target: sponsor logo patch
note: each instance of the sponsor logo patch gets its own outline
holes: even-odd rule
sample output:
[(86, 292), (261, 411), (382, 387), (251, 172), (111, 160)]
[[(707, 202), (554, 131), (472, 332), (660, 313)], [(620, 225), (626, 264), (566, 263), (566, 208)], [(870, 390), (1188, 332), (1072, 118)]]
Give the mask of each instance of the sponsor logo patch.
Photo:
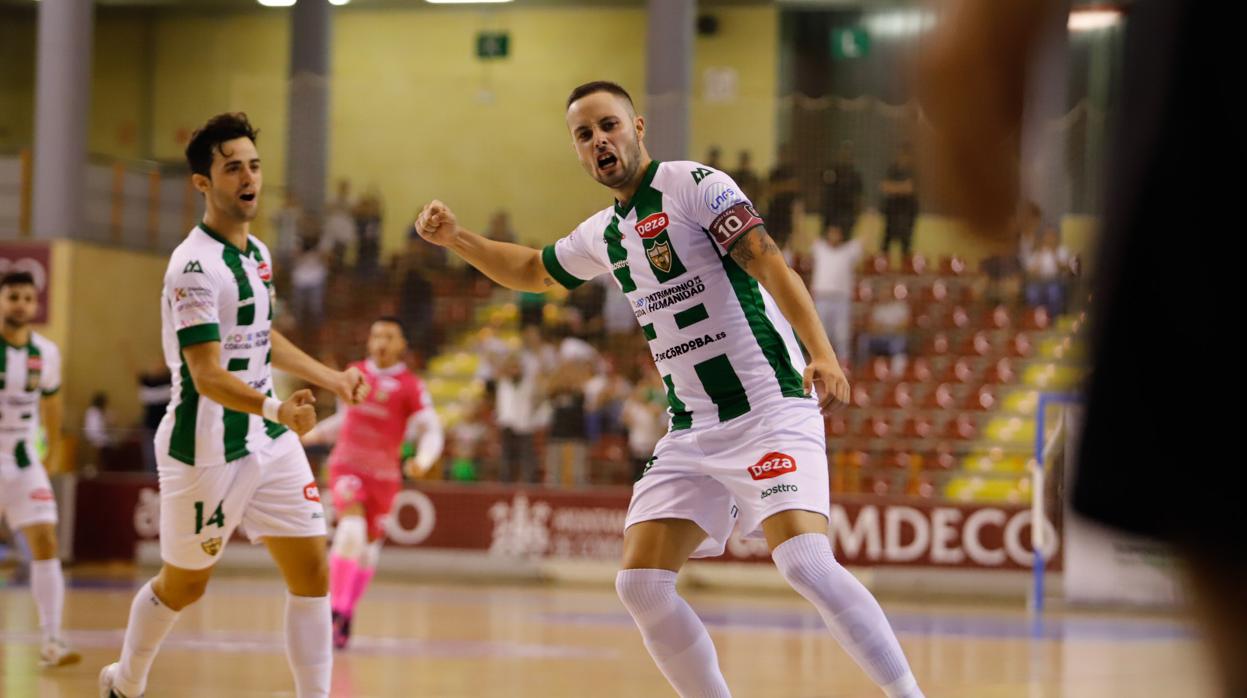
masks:
[(716, 182), (704, 192), (703, 199), (706, 206), (712, 213), (719, 214), (732, 205), (740, 201), (742, 197), (737, 191), (726, 183)]
[(760, 498), (764, 499), (775, 494), (797, 492), (800, 489), (795, 485), (786, 483), (782, 483), (771, 487), (762, 491)]
[(748, 468), (751, 478), (756, 481), (774, 478), (797, 470), (797, 464), (793, 458), (780, 452), (771, 452), (762, 457), (758, 462)]
[(653, 214), (638, 222), (635, 228), (638, 235), (644, 239), (649, 239), (655, 237), (668, 227), (669, 223), (669, 216), (664, 212), (659, 212)]
[(362, 479), (355, 475), (343, 475), (336, 478), (332, 486), (332, 490), (336, 505), (340, 508), (353, 501), (363, 486)]
[(259, 277), (262, 281), (267, 283), (272, 280), (272, 273), (271, 268), (267, 262), (261, 261), (258, 265), (257, 269)]
[(318, 489), (316, 484), (314, 481), (303, 487), (303, 495), (306, 500), (319, 503), (321, 501)]
[[(654, 359), (655, 363), (659, 363), (665, 360), (672, 359), (726, 338), (726, 332), (720, 332), (716, 335), (705, 334), (703, 337), (697, 337), (654, 354)], [(753, 479), (761, 479), (756, 477)]]
[(34, 501), (43, 501), (47, 502), (54, 501), (54, 495), (52, 490), (47, 488), (40, 488), (30, 491), (29, 498)]

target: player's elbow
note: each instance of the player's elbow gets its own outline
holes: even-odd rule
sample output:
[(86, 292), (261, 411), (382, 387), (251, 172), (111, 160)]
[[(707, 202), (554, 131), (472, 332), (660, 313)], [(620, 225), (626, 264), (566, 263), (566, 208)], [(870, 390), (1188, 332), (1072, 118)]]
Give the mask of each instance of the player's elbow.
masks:
[(539, 250), (533, 249), (524, 266), (520, 281), (520, 286), (515, 290), (538, 293), (548, 290), (548, 275)]
[(214, 364), (195, 361), (187, 361), (187, 370), (194, 388), (198, 394), (211, 399), (216, 392), (216, 387), (219, 383), (219, 374), (224, 373), (222, 368)]
[(774, 293), (780, 285), (790, 280), (790, 274), (796, 274), (787, 265), (781, 255), (766, 255), (751, 261), (746, 268), (746, 272), (770, 292)]

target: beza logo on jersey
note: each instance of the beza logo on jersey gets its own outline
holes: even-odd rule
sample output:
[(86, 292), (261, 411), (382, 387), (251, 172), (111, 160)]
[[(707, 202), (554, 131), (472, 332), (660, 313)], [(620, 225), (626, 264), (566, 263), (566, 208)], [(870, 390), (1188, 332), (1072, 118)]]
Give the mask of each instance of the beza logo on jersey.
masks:
[(314, 481), (304, 486), (303, 491), (303, 495), (306, 500), (313, 502), (319, 502), (321, 501), (317, 485)]
[(670, 272), (672, 267), (672, 261), (671, 248), (669, 243), (665, 241), (651, 246), (646, 250), (647, 256), (651, 263), (658, 269), (665, 273)]
[(749, 466), (748, 470), (754, 481), (774, 478), (797, 470), (797, 464), (793, 458), (780, 452), (771, 452), (762, 457), (755, 465)]
[(724, 183), (718, 182), (711, 185), (704, 193), (704, 203), (711, 212), (717, 214), (722, 212), (741, 199), (740, 195), (735, 189)]
[(639, 236), (643, 239), (650, 239), (655, 237), (668, 227), (669, 223), (669, 218), (667, 214), (663, 212), (658, 212), (647, 217), (636, 224), (635, 229)]
[(28, 355), (27, 362), (27, 380), (26, 391), (33, 392), (37, 390), (40, 382), (43, 363), (42, 357), (37, 355)]
[(271, 281), (272, 277), (271, 269), (268, 263), (264, 261), (260, 261), (257, 267), (258, 274), (261, 280), (266, 283)]

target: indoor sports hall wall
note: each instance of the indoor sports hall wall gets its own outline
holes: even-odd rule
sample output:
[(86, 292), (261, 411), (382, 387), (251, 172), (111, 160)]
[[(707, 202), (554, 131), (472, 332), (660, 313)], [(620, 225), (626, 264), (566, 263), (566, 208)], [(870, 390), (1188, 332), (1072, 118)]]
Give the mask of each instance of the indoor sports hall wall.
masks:
[[(468, 226), (483, 227), (493, 209), (508, 208), (520, 237), (531, 242), (552, 241), (605, 203), (599, 188), (578, 168), (563, 121), (563, 104), (570, 87), (593, 78), (615, 79), (633, 91), (644, 111), (646, 15), (643, 8), (574, 7), (480, 11), (458, 10), (345, 10), (335, 16), (330, 114), (329, 183), (349, 177), (357, 194), (376, 187), (385, 202), (385, 241), (390, 250), (399, 245), (416, 207), (436, 195), (458, 206)], [(263, 132), (260, 140), (270, 192), (284, 182), (290, 34), (288, 16), (284, 11), (258, 10), (225, 14), (161, 14), (154, 19), (97, 12), (89, 151), (102, 156), (180, 161), (188, 133), (212, 113), (244, 108)], [(738, 150), (749, 149), (760, 172), (769, 168), (776, 143), (778, 52), (778, 11), (772, 7), (714, 8), (719, 32), (696, 41), (690, 157), (702, 159), (711, 144), (721, 146), (727, 166), (734, 166)], [(32, 142), (34, 23), (32, 16), (0, 22), (0, 58), (8, 68), (0, 77), (0, 151)], [(474, 36), (483, 29), (509, 31), (512, 55), (503, 61), (483, 62), (473, 55)], [(734, 97), (721, 101), (703, 100), (706, 68), (732, 68), (736, 74)]]
[[(93, 96), (88, 126), (88, 149), (91, 154), (111, 158), (135, 159), (143, 156), (147, 69), (145, 38), (150, 30), (147, 21), (137, 17), (101, 17), (97, 14), (92, 63)], [(33, 141), (36, 24), (33, 16), (0, 14), (0, 110), (0, 153), (29, 146)]]
[(77, 432), (91, 397), (98, 390), (109, 395), (109, 407), (117, 424), (133, 424), (140, 416), (135, 376), (125, 357), (129, 351), (136, 362), (149, 362), (160, 355), (160, 290), (167, 259), (161, 255), (120, 250), (86, 243), (59, 240), (52, 243), (49, 302), (49, 324), (37, 329), (59, 345), (63, 359), (63, 391), (66, 408), (64, 424), (67, 432)]

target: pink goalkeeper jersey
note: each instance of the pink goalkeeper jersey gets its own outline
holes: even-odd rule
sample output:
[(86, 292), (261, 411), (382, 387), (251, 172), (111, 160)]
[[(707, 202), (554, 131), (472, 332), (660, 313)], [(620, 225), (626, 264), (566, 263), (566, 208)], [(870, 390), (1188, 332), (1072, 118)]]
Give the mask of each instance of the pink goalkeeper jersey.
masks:
[(399, 456), (410, 418), (429, 406), (423, 381), (400, 363), (383, 370), (378, 368), (370, 360), (351, 364), (362, 371), (370, 387), (367, 398), (359, 405), (347, 407), (337, 442), (330, 456), (330, 469), (344, 469), (379, 479), (401, 480)]

